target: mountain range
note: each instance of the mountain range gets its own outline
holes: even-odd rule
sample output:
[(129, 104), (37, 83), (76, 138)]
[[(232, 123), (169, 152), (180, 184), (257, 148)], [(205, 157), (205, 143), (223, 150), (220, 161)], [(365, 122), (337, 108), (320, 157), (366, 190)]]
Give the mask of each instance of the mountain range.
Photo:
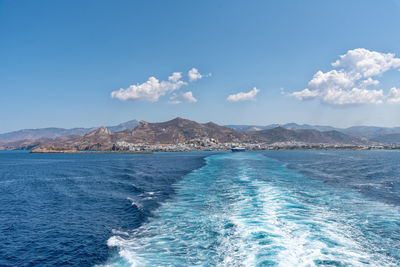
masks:
[[(46, 138), (49, 139), (53, 139), (64, 136), (79, 135), (83, 135), (97, 128), (96, 127), (84, 128), (74, 128), (70, 129), (60, 128), (51, 127), (51, 128), (26, 129), (0, 134), (0, 142), (13, 142), (28, 139), (34, 140)], [(134, 129), (138, 124), (138, 120), (132, 120), (119, 124), (115, 126), (108, 126), (106, 127), (109, 131), (114, 132), (120, 131), (128, 129)]]
[(400, 144), (400, 127), (392, 127), (362, 126), (354, 126), (347, 128), (338, 128), (330, 126), (315, 125), (303, 124), (289, 123), (281, 125), (277, 124), (272, 124), (264, 126), (256, 125), (226, 125), (226, 126), (241, 132), (245, 132), (260, 131), (279, 127), (291, 130), (316, 130), (322, 132), (332, 131), (336, 131), (357, 138), (367, 141), (380, 142), (388, 144)]
[(117, 142), (123, 141), (135, 144), (141, 143), (154, 145), (159, 144), (184, 144), (199, 142), (203, 139), (214, 140), (219, 143), (242, 142), (262, 143), (271, 144), (279, 142), (299, 142), (313, 144), (338, 144), (357, 145), (382, 143), (387, 144), (400, 144), (400, 127), (390, 128), (367, 126), (359, 126), (342, 129), (329, 126), (315, 126), (305, 124), (301, 125), (292, 123), (282, 125), (274, 124), (265, 126), (249, 125), (231, 125), (221, 126), (212, 122), (200, 123), (178, 117), (170, 121), (155, 123), (133, 120), (115, 126), (92, 128), (75, 128), (71, 129), (55, 128), (31, 129), (16, 131), (0, 135), (0, 149), (31, 149), (37, 147), (49, 147), (72, 148), (80, 150), (111, 150)]
[[(271, 129), (238, 131), (230, 127), (221, 126), (212, 122), (204, 123), (199, 123), (178, 117), (172, 120), (164, 122), (156, 123), (130, 121), (129, 123), (121, 124), (115, 127), (101, 127), (93, 129), (83, 134), (75, 134), (67, 136), (61, 136), (53, 138), (45, 137), (34, 139), (27, 139), (8, 142), (0, 141), (0, 148), (7, 149), (30, 149), (38, 147), (49, 147), (66, 149), (89, 150), (112, 150), (118, 142), (123, 142), (134, 144), (148, 144), (152, 145), (167, 144), (193, 144), (205, 142), (226, 143), (236, 143), (240, 142), (251, 143), (261, 143), (272, 144), (278, 142), (298, 142), (314, 144), (340, 144), (357, 145), (366, 144), (367, 141), (335, 130), (325, 131), (320, 131), (313, 129), (290, 129), (279, 126)], [(120, 131), (114, 131), (120, 129)]]
[(288, 142), (293, 141), (306, 143), (311, 144), (337, 144), (360, 145), (367, 143), (359, 138), (353, 137), (335, 130), (321, 132), (321, 131), (310, 129), (289, 129), (282, 127), (277, 127), (275, 128), (256, 131), (251, 131), (245, 132), (254, 139), (261, 142), (269, 143), (284, 142)]
[(150, 143), (154, 144), (158, 143), (165, 144), (170, 144), (185, 143), (192, 140), (206, 138), (211, 138), (223, 143), (226, 142), (230, 142), (249, 139), (247, 135), (230, 128), (218, 125), (214, 123), (210, 122), (202, 124), (197, 122), (181, 118), (179, 117), (169, 121), (157, 123), (151, 123), (144, 121), (139, 122), (138, 126), (132, 131), (127, 130), (117, 134), (125, 134), (124, 138), (126, 142), (137, 143)]
[[(291, 130), (316, 130), (321, 132), (332, 131), (336, 131), (356, 137), (379, 142), (389, 142), (400, 143), (400, 127), (394, 127), (360, 126), (355, 126), (347, 128), (338, 128), (330, 126), (314, 125), (304, 124), (288, 123), (286, 124), (272, 124), (263, 126), (261, 125), (224, 125), (225, 127), (233, 129), (240, 132), (249, 132), (266, 130), (280, 127)], [(66, 128), (56, 128), (25, 129), (1, 134), (0, 135), (0, 143), (20, 141), (22, 140), (29, 139), (35, 140), (44, 138), (53, 139), (64, 136), (77, 135), (83, 135), (97, 128), (98, 127), (64, 129)], [(139, 121), (135, 120), (131, 120), (114, 126), (106, 126), (107, 129), (112, 132), (117, 132), (125, 130), (132, 130), (139, 125)]]
[(31, 149), (37, 147), (52, 147), (69, 149), (74, 148), (80, 150), (111, 150), (117, 142), (122, 141), (130, 143), (143, 143), (155, 145), (158, 144), (175, 144), (191, 142), (200, 142), (205, 138), (222, 142), (234, 142), (245, 141), (249, 139), (248, 135), (234, 130), (211, 122), (203, 124), (180, 118), (176, 118), (167, 122), (155, 123), (151, 123), (144, 121), (140, 121), (134, 129), (125, 129), (121, 131), (112, 132), (106, 127), (100, 127), (93, 130), (82, 135), (77, 135), (63, 136), (52, 139), (51, 138), (27, 139), (0, 144), (3, 149)]

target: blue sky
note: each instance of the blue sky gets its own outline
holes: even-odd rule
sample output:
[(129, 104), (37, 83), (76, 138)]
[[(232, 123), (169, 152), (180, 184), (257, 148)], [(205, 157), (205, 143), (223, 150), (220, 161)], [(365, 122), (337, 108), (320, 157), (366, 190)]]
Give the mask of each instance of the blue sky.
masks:
[[(0, 0), (0, 133), (23, 128), (56, 127), (83, 127), (115, 124), (132, 119), (152, 121), (164, 121), (178, 116), (202, 122), (212, 121), (222, 124), (266, 124), (291, 122), (342, 126), (363, 125), (400, 126), (400, 105), (399, 101), (400, 75), (398, 61), (400, 54), (400, 1), (370, 1), (366, 0), (326, 1), (143, 1), (52, 1)], [(355, 68), (351, 63), (370, 62), (378, 71), (370, 75), (365, 70)], [(131, 87), (127, 100), (111, 97), (112, 92)], [(143, 85), (151, 76), (166, 83), (155, 88)], [(188, 71), (196, 68), (202, 77), (190, 83)], [(322, 78), (329, 78), (326, 84), (311, 82), (319, 70)], [(346, 85), (336, 78), (340, 76), (353, 75), (350, 79), (355, 85)], [(175, 72), (181, 73), (180, 84), (167, 79)], [(364, 88), (359, 87), (370, 78), (377, 83)], [(330, 65), (340, 59), (340, 55), (348, 55), (335, 67)], [(240, 93), (244, 95), (229, 98), (237, 101), (227, 101), (228, 96)], [(156, 97), (148, 97), (151, 92), (156, 92)], [(332, 90), (339, 95), (328, 95)]]

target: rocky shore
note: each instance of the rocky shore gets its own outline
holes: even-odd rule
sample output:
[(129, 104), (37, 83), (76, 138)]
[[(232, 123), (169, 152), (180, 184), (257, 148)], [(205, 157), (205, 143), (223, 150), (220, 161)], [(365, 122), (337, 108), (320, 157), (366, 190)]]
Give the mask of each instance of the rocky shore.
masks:
[(78, 153), (81, 152), (74, 148), (69, 149), (63, 148), (45, 147), (37, 147), (37, 148), (32, 149), (30, 153)]

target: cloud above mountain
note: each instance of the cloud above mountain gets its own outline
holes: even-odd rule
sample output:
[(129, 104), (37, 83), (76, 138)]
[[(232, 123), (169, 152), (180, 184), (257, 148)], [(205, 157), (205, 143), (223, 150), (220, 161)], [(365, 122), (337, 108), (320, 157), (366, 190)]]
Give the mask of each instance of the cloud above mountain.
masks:
[(350, 50), (345, 54), (340, 56), (338, 60), (331, 64), (334, 69), (327, 72), (318, 71), (308, 83), (308, 87), (300, 91), (299, 90), (288, 94), (301, 100), (318, 99), (323, 103), (334, 105), (349, 105), (370, 104), (397, 103), (398, 96), (398, 89), (392, 88), (386, 96), (382, 88), (376, 88), (380, 83), (376, 76), (380, 77), (386, 72), (392, 69), (400, 69), (400, 58), (396, 58), (394, 54), (390, 53), (382, 53), (361, 48)]
[(260, 90), (255, 87), (250, 91), (248, 92), (240, 92), (236, 94), (229, 95), (227, 98), (227, 101), (230, 102), (247, 101), (251, 100), (255, 100), (256, 95), (257, 95)]
[(187, 91), (189, 92), (186, 92), (178, 94), (173, 94), (170, 98), (170, 104), (178, 104), (186, 102), (187, 103), (196, 103), (197, 101), (198, 100), (194, 97), (192, 92), (191, 91)]
[[(163, 96), (171, 93), (183, 87), (184, 86), (188, 85), (188, 82), (182, 80), (182, 72), (175, 72), (170, 75), (166, 81), (161, 81), (155, 77), (149, 77), (147, 81), (142, 83), (131, 85), (127, 88), (121, 88), (118, 90), (111, 92), (111, 97), (118, 99), (122, 101), (131, 100), (143, 100), (151, 102), (157, 102), (159, 98)], [(198, 101), (193, 97), (192, 92), (184, 92), (186, 93), (175, 94), (170, 97), (175, 99), (172, 101), (188, 102), (193, 103)], [(188, 73), (189, 82), (193, 82), (203, 77), (201, 73), (196, 68), (192, 68)]]
[(188, 75), (189, 79), (190, 82), (194, 82), (195, 81), (202, 78), (203, 77), (198, 70), (199, 69), (193, 68), (192, 69), (188, 71)]

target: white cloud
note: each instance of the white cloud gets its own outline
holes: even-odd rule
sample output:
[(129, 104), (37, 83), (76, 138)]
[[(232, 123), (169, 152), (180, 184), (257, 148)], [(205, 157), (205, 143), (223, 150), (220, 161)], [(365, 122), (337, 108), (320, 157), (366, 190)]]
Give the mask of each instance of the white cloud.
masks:
[(199, 73), (198, 69), (194, 68), (193, 67), (190, 71), (189, 69), (188, 75), (190, 83), (191, 82), (193, 82), (197, 80), (202, 78), (203, 76)]
[(308, 83), (308, 87), (302, 90), (290, 93), (288, 94), (301, 100), (318, 99), (325, 103), (335, 105), (372, 104), (383, 104), (386, 97), (389, 103), (389, 98), (384, 95), (383, 90), (367, 89), (368, 86), (375, 86), (379, 85), (380, 81), (370, 78), (381, 74), (391, 69), (400, 68), (400, 58), (396, 58), (394, 54), (388, 53), (387, 54), (360, 48), (357, 49), (350, 50), (345, 54), (340, 56), (340, 59), (333, 63), (332, 66), (339, 69), (334, 69), (327, 72), (318, 71)]
[(170, 103), (173, 104), (178, 104), (184, 102), (192, 103), (196, 103), (197, 101), (198, 100), (194, 97), (192, 92), (190, 91), (179, 94), (173, 94), (170, 98)]
[(182, 73), (180, 72), (174, 72), (170, 77), (169, 75), (168, 80), (172, 82), (176, 82), (182, 78)]
[(193, 103), (197, 102), (197, 100), (193, 95), (191, 91), (187, 92), (186, 92), (182, 94), (182, 98), (188, 102)]
[(365, 88), (371, 85), (374, 86), (376, 86), (380, 84), (381, 83), (377, 80), (375, 80), (370, 77), (368, 79), (364, 80), (363, 79), (360, 83), (360, 87)]
[(308, 87), (312, 90), (316, 90), (320, 91), (326, 88), (336, 89), (341, 88), (348, 88), (354, 85), (354, 78), (347, 73), (343, 71), (340, 71), (332, 70), (324, 74), (322, 71), (318, 71), (313, 77), (311, 81), (309, 82)]
[(255, 100), (255, 97), (260, 90), (255, 87), (252, 90), (246, 93), (245, 92), (241, 92), (236, 94), (229, 95), (227, 98), (227, 101), (232, 102), (242, 101), (251, 100)]
[(291, 95), (301, 100), (304, 100), (311, 99), (315, 98), (319, 96), (320, 92), (317, 90), (312, 91), (307, 88), (300, 91), (299, 91), (291, 93)]
[[(139, 84), (131, 85), (127, 88), (121, 88), (117, 90), (111, 92), (111, 97), (116, 98), (123, 101), (130, 100), (144, 100), (152, 102), (157, 102), (161, 96), (163, 96), (181, 88), (182, 87), (188, 84), (188, 83), (182, 80), (182, 72), (173, 72), (166, 81), (160, 81), (154, 77), (150, 77), (146, 82)], [(183, 102), (188, 102), (193, 103), (198, 101), (193, 97), (192, 91), (179, 94), (174, 94), (171, 98), (175, 96), (181, 100), (173, 100), (176, 101)], [(188, 77), (190, 82), (193, 82), (204, 77), (208, 77), (211, 76), (211, 73), (206, 75), (205, 76), (199, 73), (198, 69), (194, 68), (188, 71)]]
[(384, 99), (383, 90), (371, 90), (365, 89), (353, 88), (350, 90), (344, 90), (340, 89), (334, 90), (328, 90), (324, 95), (322, 100), (326, 103), (336, 105), (348, 105), (371, 104), (382, 104)]
[(169, 81), (159, 81), (156, 77), (151, 77), (145, 82), (141, 84), (132, 85), (125, 89), (122, 88), (118, 90), (111, 93), (111, 97), (114, 98), (125, 101), (126, 100), (146, 100), (152, 102), (158, 101), (159, 97), (163, 96), (168, 92), (173, 91), (178, 89), (187, 83), (180, 80), (179, 73), (175, 73), (168, 77)]
[(391, 88), (388, 94), (387, 98), (387, 102), (390, 104), (400, 104), (400, 89), (398, 88), (392, 87), (394, 88)]
[(400, 67), (400, 58), (396, 58), (394, 54), (390, 53), (383, 53), (372, 51), (362, 48), (357, 48), (359, 49), (350, 50), (345, 54), (340, 56), (340, 59), (333, 63), (332, 64), (333, 67), (340, 67), (352, 73), (359, 74), (366, 78), (369, 77), (376, 76), (385, 72), (390, 69)]

